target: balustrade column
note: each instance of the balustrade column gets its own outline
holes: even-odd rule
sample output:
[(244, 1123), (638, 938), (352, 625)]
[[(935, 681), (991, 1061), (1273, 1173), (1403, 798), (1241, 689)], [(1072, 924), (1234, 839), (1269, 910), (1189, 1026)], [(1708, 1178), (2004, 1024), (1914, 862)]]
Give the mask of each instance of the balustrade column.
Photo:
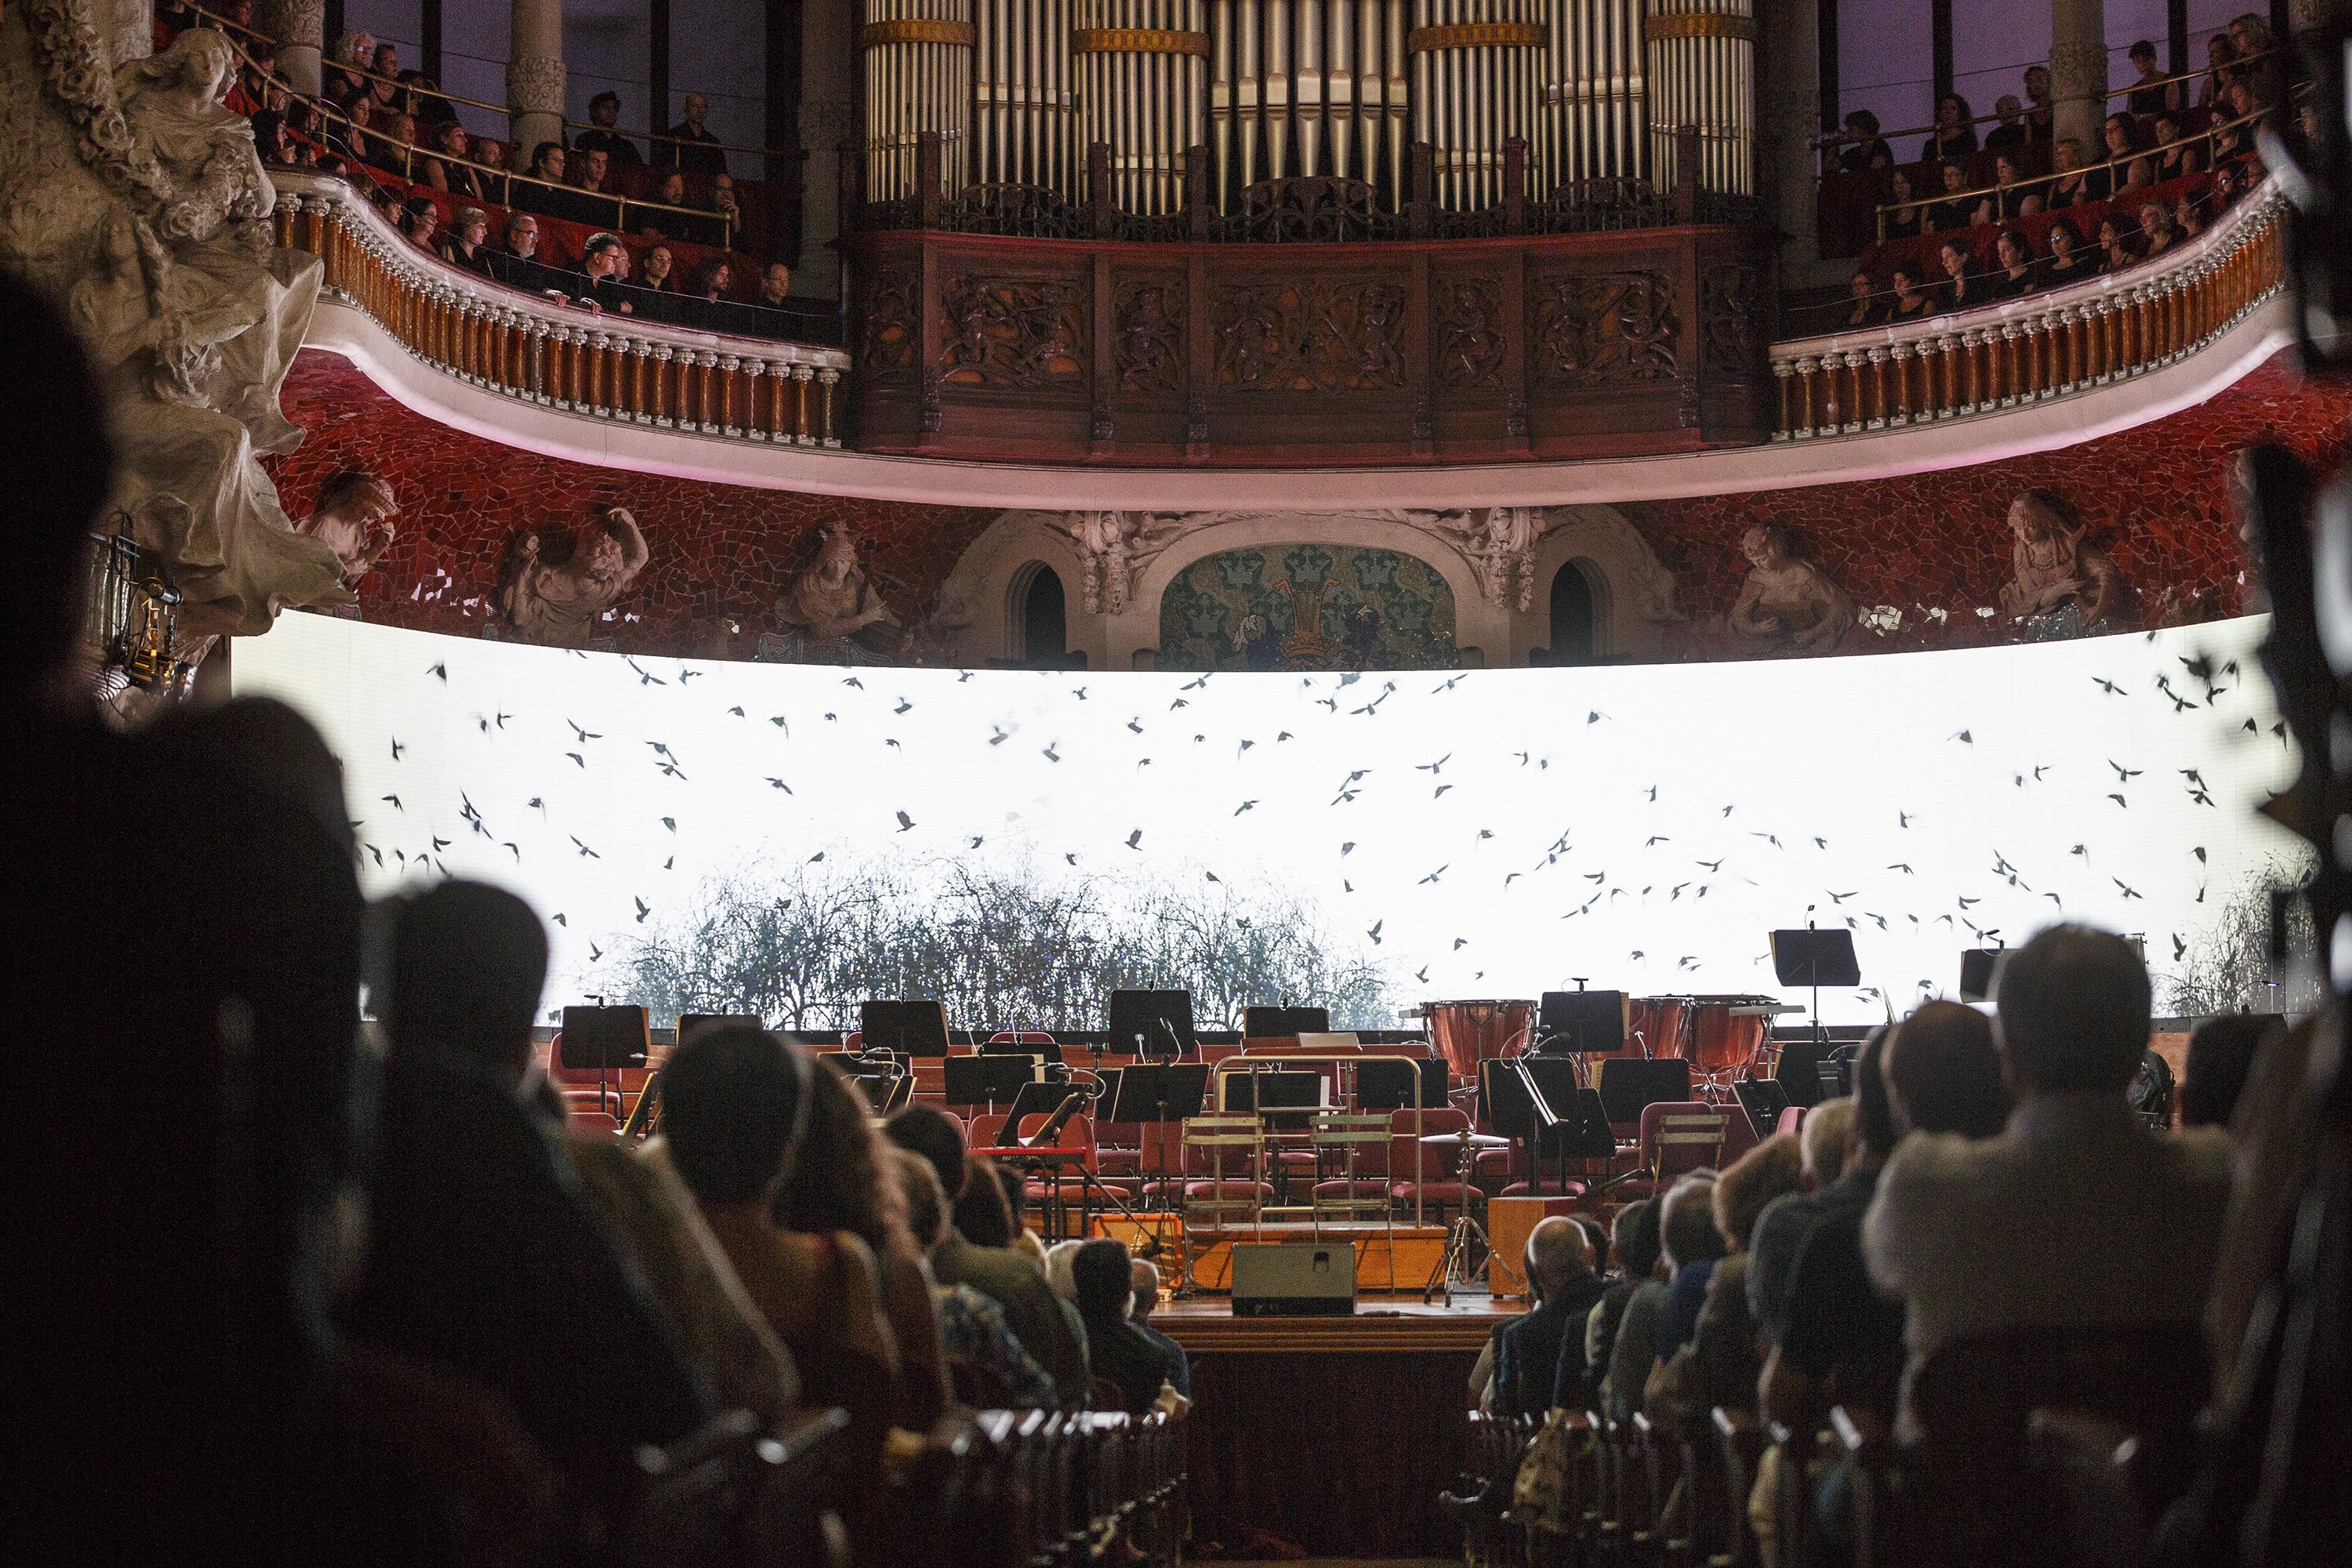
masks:
[(515, 162), (518, 169), (529, 167), (533, 149), (543, 142), (564, 142), (562, 123), (567, 74), (563, 58), (562, 0), (511, 0), (509, 62), (507, 73), (511, 137), (518, 148)]
[(1822, 362), (1814, 356), (1805, 356), (1795, 363), (1795, 376), (1798, 391), (1798, 406), (1793, 433), (1798, 439), (1810, 438), (1817, 433), (1814, 412), (1813, 378)]
[(1770, 367), (1776, 382), (1779, 415), (1773, 440), (1787, 439), (1792, 431), (1791, 393), (1792, 365), (1788, 361), (1773, 360)]
[(2089, 160), (2098, 157), (2106, 110), (2105, 92), (2108, 83), (2108, 60), (2104, 34), (2104, 0), (2053, 0), (2052, 37), (2048, 56), (2054, 103), (2054, 133), (2057, 140), (2077, 139)]
[(793, 368), (795, 399), (793, 424), (795, 444), (805, 447), (818, 444), (813, 425), (811, 386), (814, 374), (814, 367), (800, 363)]
[(1895, 342), (1888, 351), (1893, 368), (1894, 400), (1885, 418), (1888, 427), (1906, 426), (1911, 421), (1910, 362), (1917, 357), (1913, 344)]
[(673, 347), (666, 343), (656, 343), (654, 348), (653, 393), (651, 403), (652, 423), (664, 429), (674, 427), (675, 423), (670, 405), (670, 375), (668, 368), (676, 357)]
[(1870, 430), (1884, 429), (1888, 422), (1888, 398), (1886, 371), (1888, 353), (1885, 348), (1874, 347), (1866, 351), (1866, 360), (1870, 369), (1870, 390), (1865, 408), (1864, 428)]

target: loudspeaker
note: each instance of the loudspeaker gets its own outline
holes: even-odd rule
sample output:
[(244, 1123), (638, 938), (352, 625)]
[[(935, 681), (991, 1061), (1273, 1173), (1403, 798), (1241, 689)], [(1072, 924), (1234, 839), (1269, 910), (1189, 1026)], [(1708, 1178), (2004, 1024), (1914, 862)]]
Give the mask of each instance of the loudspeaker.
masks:
[(1309, 1242), (1234, 1246), (1231, 1255), (1232, 1305), (1234, 1317), (1276, 1316), (1350, 1316), (1355, 1311), (1356, 1264), (1354, 1244)]

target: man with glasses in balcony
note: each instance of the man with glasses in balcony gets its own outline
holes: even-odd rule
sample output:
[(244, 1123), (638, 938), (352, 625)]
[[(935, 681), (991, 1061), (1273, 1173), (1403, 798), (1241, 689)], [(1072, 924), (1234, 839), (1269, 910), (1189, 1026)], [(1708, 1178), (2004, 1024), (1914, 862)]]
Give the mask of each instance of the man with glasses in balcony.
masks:
[(591, 126), (573, 139), (573, 152), (581, 155), (593, 151), (604, 153), (612, 165), (638, 165), (645, 161), (634, 142), (615, 131), (622, 103), (617, 94), (608, 90), (596, 94), (590, 101), (588, 111)]
[(717, 143), (719, 140), (707, 127), (708, 100), (702, 93), (689, 91), (683, 100), (684, 120), (667, 129), (665, 139), (656, 145), (654, 162), (657, 167), (675, 168), (691, 176), (723, 177), (727, 171), (725, 153)]
[(490, 278), (504, 285), (537, 293), (548, 286), (546, 267), (538, 258), (539, 230), (537, 219), (527, 213), (514, 213), (509, 219), (504, 245), (485, 253), (485, 267)]

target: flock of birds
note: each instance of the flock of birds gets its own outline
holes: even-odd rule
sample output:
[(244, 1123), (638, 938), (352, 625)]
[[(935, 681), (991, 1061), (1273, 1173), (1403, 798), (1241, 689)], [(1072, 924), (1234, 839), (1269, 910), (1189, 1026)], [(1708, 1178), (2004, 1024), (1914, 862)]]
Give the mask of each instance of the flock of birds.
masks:
[(2015, 649), (1755, 665), (1504, 672), (1072, 677), (1057, 674), (682, 663), (467, 642), (299, 616), (239, 656), (237, 685), (286, 696), (318, 720), (344, 760), (363, 873), (378, 891), (414, 877), (470, 874), (517, 886), (558, 929), (557, 985), (576, 984), (622, 941), (688, 907), (693, 884), (764, 857), (839, 868), (975, 859), (1109, 883), (1185, 880), (1297, 894), (1328, 916), (1332, 937), (1423, 987), (1528, 995), (1577, 974), (1627, 990), (1773, 992), (1764, 932), (1808, 922), (1855, 931), (1869, 984), (1841, 1005), (1861, 1016), (1948, 987), (1959, 948), (2011, 942), (2063, 916), (2150, 933), (2151, 963), (2186, 956), (2217, 887), (2231, 894), (2275, 848), (2249, 809), (2289, 774), (2288, 744), (2252, 667), (2250, 623)]

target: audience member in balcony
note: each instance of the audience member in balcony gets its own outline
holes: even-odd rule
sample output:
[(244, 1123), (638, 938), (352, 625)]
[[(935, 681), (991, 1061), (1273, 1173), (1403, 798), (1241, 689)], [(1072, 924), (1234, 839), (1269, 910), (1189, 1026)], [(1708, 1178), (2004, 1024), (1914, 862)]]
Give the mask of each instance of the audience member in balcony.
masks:
[(575, 293), (576, 301), (605, 314), (634, 314), (633, 291), (625, 286), (630, 257), (624, 243), (614, 234), (600, 232), (591, 236), (583, 247), (582, 271), (587, 285)]
[(1978, 151), (1978, 133), (1970, 121), (1972, 115), (1967, 99), (1957, 93), (1947, 93), (1938, 100), (1935, 115), (1935, 128), (1923, 142), (1919, 161), (1949, 162)]
[(2084, 247), (2080, 232), (2071, 221), (2061, 217), (2053, 223), (2045, 234), (2050, 254), (2040, 263), (2043, 286), (2051, 288), (2063, 287), (2095, 275), (2100, 270), (2095, 256)]
[(538, 258), (539, 228), (537, 219), (526, 212), (511, 214), (507, 224), (504, 244), (487, 254), (487, 275), (505, 285), (536, 293), (547, 287), (548, 268)]
[(299, 167), (299, 159), (282, 115), (274, 110), (260, 110), (250, 117), (256, 152), (265, 163), (273, 167)]
[(1139, 1331), (1170, 1353), (1171, 1366), (1169, 1381), (1177, 1394), (1189, 1400), (1192, 1395), (1188, 1354), (1178, 1342), (1151, 1325), (1150, 1317), (1158, 1303), (1161, 1279), (1158, 1268), (1149, 1258), (1133, 1258), (1129, 1266), (1134, 1296), (1129, 1317)]
[(673, 237), (692, 243), (720, 248), (731, 247), (740, 216), (732, 177), (721, 174), (712, 179), (709, 204), (700, 215), (670, 215), (670, 218), (682, 231)]
[(619, 227), (621, 205), (613, 193), (610, 157), (599, 148), (572, 153), (568, 162), (582, 214), (595, 214), (593, 217), (584, 216), (578, 221), (592, 222), (606, 227)]
[(352, 31), (341, 35), (331, 56), (326, 60), (321, 87), (327, 96), (341, 100), (364, 93), (367, 85), (359, 71), (367, 68), (373, 53), (374, 39), (365, 31)]
[[(1644, 1284), (1654, 1280), (1660, 1248), (1659, 1205), (1654, 1199), (1637, 1199), (1619, 1209), (1612, 1223), (1610, 1243), (1614, 1267), (1603, 1293), (1590, 1312), (1584, 1326), (1584, 1363), (1591, 1386), (1585, 1395), (1583, 1408), (1601, 1408), (1605, 1380), (1613, 1363), (1616, 1345), (1631, 1298)], [(1554, 1404), (1560, 1404), (1567, 1390), (1556, 1388)]]
[(1941, 311), (1958, 311), (1975, 309), (1993, 301), (1994, 297), (1988, 280), (1976, 271), (1974, 256), (1959, 240), (1948, 240), (1938, 247), (1938, 262), (1945, 275), (1938, 284)]
[(2185, 192), (2175, 199), (2173, 205), (2174, 222), (2183, 242), (2195, 238), (2204, 232), (2207, 226), (2198, 198)]
[(1924, 286), (1918, 263), (1906, 260), (1893, 268), (1890, 274), (1891, 299), (1887, 301), (1885, 319), (1886, 323), (1892, 325), (1927, 320), (1940, 312), (1936, 290)]
[(396, 45), (387, 41), (379, 41), (374, 49), (369, 62), (370, 68), (376, 77), (396, 81), (400, 73)]
[(635, 213), (635, 232), (643, 237), (677, 240), (689, 238), (689, 229), (698, 220), (686, 209), (689, 204), (684, 175), (673, 170), (665, 174)]
[(2022, 173), (2021, 155), (2001, 153), (1995, 156), (1995, 189), (1991, 196), (1990, 221), (2006, 222), (2039, 214), (2044, 207), (2042, 182), (2030, 178)]
[(2101, 166), (2090, 171), (2092, 187), (2097, 198), (2104, 199), (2116, 188), (2123, 178), (2125, 166), (2138, 153), (2136, 127), (2129, 114), (2116, 113), (2108, 115), (2102, 128), (2103, 145)]
[(2137, 119), (2143, 120), (2185, 108), (2186, 82), (2167, 80), (2158, 64), (2157, 47), (2149, 40), (2140, 39), (2131, 44), (2126, 56), (2137, 75), (2126, 100), (2127, 110)]
[(2183, 237), (2175, 227), (2170, 206), (2160, 201), (2150, 201), (2140, 205), (2137, 214), (2142, 238), (2142, 259), (2152, 258), (2176, 248)]
[(1539, 1220), (1528, 1236), (1522, 1259), (1533, 1302), (1531, 1310), (1507, 1322), (1497, 1333), (1492, 1413), (1507, 1420), (1524, 1415), (1540, 1419), (1556, 1403), (1556, 1390), (1573, 1391), (1580, 1407), (1588, 1371), (1584, 1358), (1584, 1328), (1607, 1287), (1596, 1271), (1592, 1247), (1581, 1227), (1565, 1216), (1554, 1215)]
[(1907, 173), (1900, 167), (1890, 171), (1888, 205), (1880, 212), (1881, 242), (1914, 237), (1923, 232), (1925, 207), (1916, 204), (1915, 189)]
[(2277, 51), (2269, 21), (2263, 16), (2251, 11), (2233, 18), (2229, 28), (2238, 63), (2237, 82), (2247, 89), (2251, 107), (2273, 107), (2283, 99), (2284, 85), (2284, 64)]
[(668, 1442), (689, 1433), (711, 1410), (710, 1391), (587, 1201), (551, 1125), (521, 1092), (533, 1062), (530, 1029), (543, 982), (548, 946), (537, 916), (509, 892), (453, 880), (401, 901), (393, 917), (379, 1143), (370, 1194), (368, 1250), (343, 1321), (356, 1339), (443, 1364), (506, 1395), (530, 1433), (576, 1483), (591, 1489), (628, 1476), (636, 1445)]
[(896, 1408), (900, 1350), (882, 1310), (882, 1289), (874, 1254), (859, 1236), (838, 1228), (809, 1234), (782, 1229), (773, 1221), (772, 1205), (814, 1111), (809, 1058), (762, 1029), (731, 1026), (698, 1031), (676, 1049), (663, 1068), (663, 1134), (667, 1158), (686, 1184), (751, 1298), (793, 1357), (810, 1403), (849, 1410), (857, 1447), (871, 1454)]
[(2069, 138), (2057, 142), (2053, 150), (2053, 175), (2044, 187), (2046, 209), (2053, 210), (2104, 199), (2104, 195), (2094, 187), (2091, 172), (2084, 169), (2084, 150), (2078, 141)]
[(790, 268), (784, 262), (772, 261), (762, 267), (759, 303), (772, 311), (787, 308), (790, 296)]
[(400, 226), (403, 235), (420, 248), (431, 249), (433, 237), (438, 224), (438, 212), (431, 197), (417, 195), (407, 199), (403, 205)]
[(2217, 169), (2243, 163), (2254, 158), (2257, 106), (2252, 89), (2242, 80), (2232, 82), (2225, 91), (2220, 120), (2210, 134), (2211, 165)]
[(2162, 183), (2202, 171), (2205, 166), (2204, 152), (2198, 142), (2183, 137), (2179, 128), (2179, 116), (2173, 114), (2158, 116), (2154, 123), (2156, 169), (2155, 181)]
[(1975, 212), (1980, 201), (1968, 195), (1968, 173), (1965, 165), (1958, 161), (1943, 163), (1938, 173), (1941, 198), (1927, 206), (1924, 229), (1932, 232), (1948, 232), (1971, 226), (1977, 220)]
[(2022, 167), (2024, 151), (2031, 139), (2024, 120), (2024, 105), (2015, 94), (2002, 94), (1996, 100), (1994, 109), (1998, 124), (1983, 137), (1983, 150), (1988, 153), (2007, 153)]
[(2008, 229), (1998, 235), (1995, 244), (1996, 265), (1987, 279), (1989, 298), (2002, 300), (2014, 299), (2041, 286), (2029, 237), (2021, 230)]
[(2210, 1289), (2231, 1179), (2229, 1141), (2212, 1129), (2159, 1134), (2143, 1122), (2125, 1098), (2150, 1035), (2150, 985), (2144, 963), (2123, 938), (2072, 924), (2048, 928), (2006, 957), (1997, 980), (1999, 1055), (2021, 1101), (2001, 1134), (1974, 1143), (1956, 1134), (1911, 1137), (1889, 1159), (1862, 1231), (1870, 1279), (1906, 1305), (1905, 1342), (1914, 1368), (1951, 1342), (2032, 1327), (2198, 1326)]
[(402, 108), (415, 116), (430, 135), (436, 135), (440, 127), (456, 122), (455, 109), (441, 92), (438, 83), (420, 69), (410, 69), (400, 74)]
[(2054, 132), (2054, 103), (2052, 76), (2046, 65), (2035, 64), (2027, 68), (2021, 77), (2028, 107), (2025, 119), (2031, 141), (2048, 143), (2053, 141)]
[(1879, 325), (1885, 318), (1885, 307), (1879, 298), (1875, 281), (1866, 270), (1857, 269), (1849, 279), (1849, 296), (1835, 330), (1848, 331)]
[(676, 287), (674, 255), (667, 246), (656, 244), (642, 253), (640, 278), (630, 287), (634, 315), (642, 321), (677, 322), (687, 304)]
[(1161, 1401), (1164, 1390), (1172, 1401), (1172, 1362), (1165, 1349), (1137, 1329), (1129, 1317), (1133, 1295), (1129, 1254), (1125, 1245), (1116, 1239), (1097, 1238), (1084, 1243), (1073, 1258), (1072, 1268), (1078, 1312), (1087, 1325), (1092, 1380), (1116, 1393), (1118, 1408), (1136, 1415), (1150, 1414)]
[(2124, 166), (2124, 176), (2112, 199), (2120, 205), (2129, 205), (2128, 195), (2133, 193), (2146, 190), (2156, 183), (2156, 163), (2153, 154), (2144, 153), (2134, 158)]
[(463, 127), (453, 121), (441, 126), (435, 137), (436, 156), (425, 160), (425, 184), (467, 200), (487, 200), (479, 179), (469, 160), (471, 142)]
[(2199, 81), (2197, 99), (2198, 107), (2217, 111), (2221, 109), (2224, 94), (2230, 84), (2237, 79), (2239, 69), (2235, 47), (2229, 34), (2221, 30), (2208, 38), (2208, 67)]
[(622, 103), (616, 93), (608, 90), (596, 93), (588, 105), (589, 128), (572, 138), (575, 155), (593, 151), (605, 153), (613, 166), (639, 165), (645, 161), (635, 142), (615, 132)]
[(368, 203), (396, 230), (403, 229), (405, 220), (404, 199), (399, 187), (393, 184), (375, 184), (371, 181), (366, 188)]
[(2097, 232), (2100, 251), (2100, 271), (2108, 274), (2121, 273), (2138, 264), (2141, 257), (2136, 239), (2126, 224), (2111, 215), (2101, 220)]
[(1880, 133), (1880, 122), (1874, 112), (1865, 108), (1847, 111), (1843, 121), (1844, 144), (1836, 153), (1838, 167), (1847, 173), (1861, 173), (1895, 167), (1893, 150)]
[[(1002, 1309), (993, 1300), (964, 1284), (930, 1285), (941, 1344), (957, 1398), (977, 1409), (1054, 1409), (1057, 1405), (1054, 1382), (1012, 1331)], [(893, 1144), (888, 1155), (906, 1205), (908, 1231), (913, 1243), (928, 1256), (949, 1235), (948, 1206), (936, 1170), (923, 1155)]]
[(485, 277), (490, 277), (490, 248), (488, 243), (488, 219), (482, 208), (469, 205), (461, 207), (445, 232), (437, 251), (442, 259), (457, 268)]
[(382, 168), (411, 183), (422, 183), (422, 160), (417, 144), (418, 131), (415, 118), (404, 112), (394, 112), (386, 119), (378, 119), (376, 123), (383, 126), (384, 133), (376, 142)]
[(1683, 1180), (1669, 1191), (1663, 1212), (1661, 1233), (1669, 1281), (1652, 1349), (1656, 1363), (1664, 1364), (1691, 1340), (1714, 1268), (1725, 1254), (1725, 1244), (1713, 1218), (1714, 1188), (1718, 1175), (1709, 1171)]
[(567, 202), (571, 193), (565, 187), (566, 151), (559, 142), (548, 141), (535, 145), (527, 170), (527, 182), (516, 187), (513, 205), (517, 207), (557, 218), (566, 215), (557, 209)]
[(866, 1100), (826, 1057), (811, 1064), (809, 1111), (799, 1150), (772, 1200), (772, 1218), (780, 1229), (815, 1237), (843, 1231), (858, 1237), (871, 1252), (879, 1271), (882, 1311), (899, 1350), (900, 1379), (891, 1415), (895, 1424), (910, 1431), (927, 1430), (944, 1410), (948, 1393), (937, 1321), (923, 1257), (908, 1232), (903, 1189), (895, 1180), (887, 1143), (874, 1131)]
[(473, 138), (470, 143), (474, 161), (480, 167), (475, 172), (480, 184), (482, 199), (502, 205), (507, 204), (509, 182), (506, 172), (506, 144), (495, 137)]
[(727, 174), (725, 153), (718, 146), (719, 139), (707, 128), (708, 99), (701, 92), (688, 92), (683, 100), (683, 121), (668, 128), (665, 138), (656, 142), (654, 149), (655, 166), (674, 168), (697, 177), (716, 177)]

